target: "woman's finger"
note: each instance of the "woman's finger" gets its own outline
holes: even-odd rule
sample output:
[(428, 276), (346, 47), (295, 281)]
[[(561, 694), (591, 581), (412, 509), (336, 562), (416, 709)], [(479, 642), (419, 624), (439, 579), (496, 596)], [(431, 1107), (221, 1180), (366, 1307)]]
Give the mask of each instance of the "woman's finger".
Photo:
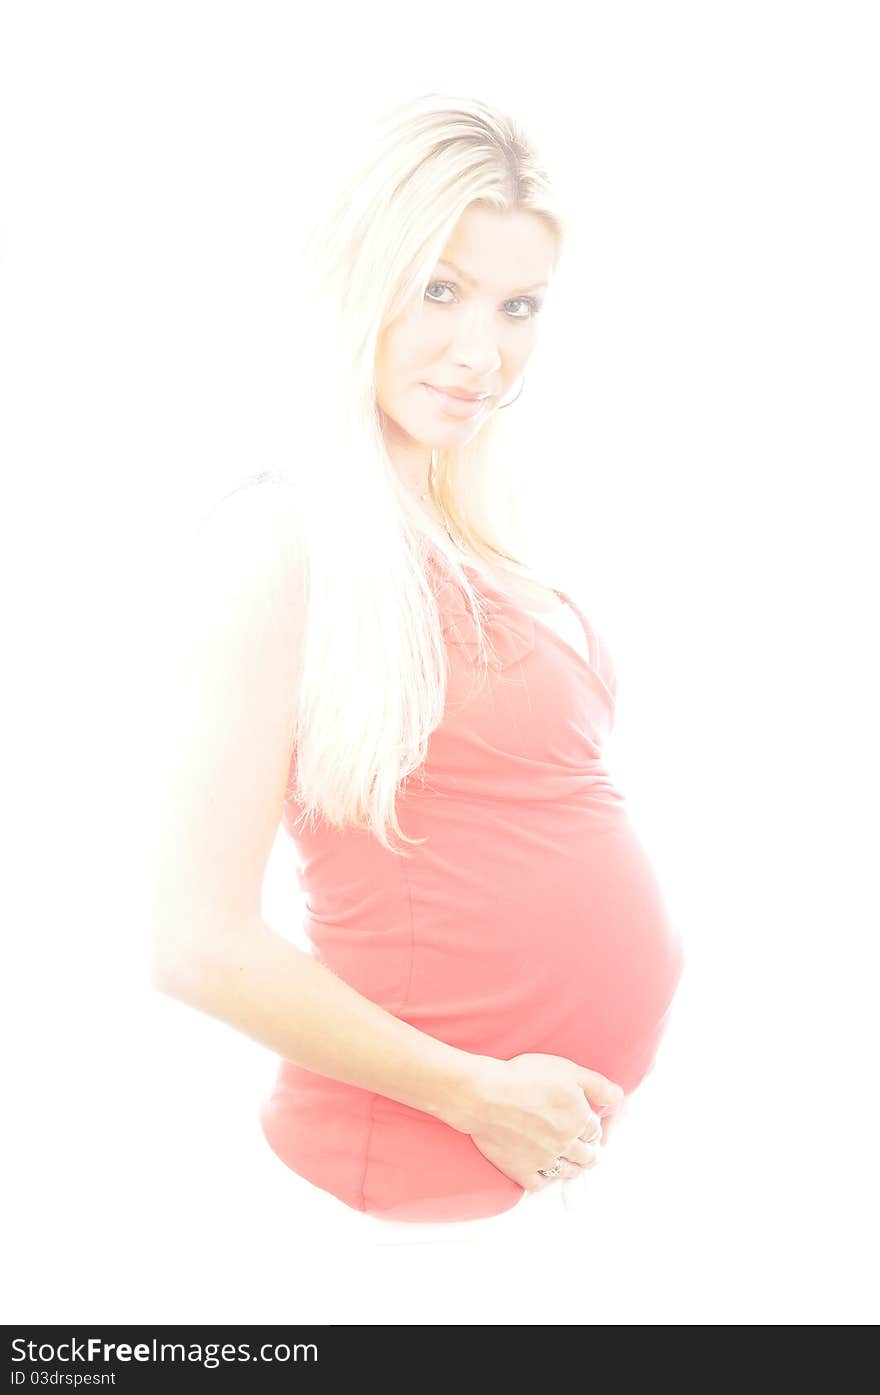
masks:
[(618, 1125), (625, 1112), (625, 1104), (620, 1106), (617, 1110), (603, 1117), (602, 1122), (602, 1128), (603, 1134), (601, 1142), (605, 1145), (610, 1134)]
[(571, 1180), (583, 1175), (585, 1169), (581, 1166), (572, 1162), (567, 1158), (562, 1158), (561, 1171), (555, 1176), (548, 1178), (536, 1172), (531, 1180), (529, 1189), (537, 1191), (558, 1183), (563, 1180)]

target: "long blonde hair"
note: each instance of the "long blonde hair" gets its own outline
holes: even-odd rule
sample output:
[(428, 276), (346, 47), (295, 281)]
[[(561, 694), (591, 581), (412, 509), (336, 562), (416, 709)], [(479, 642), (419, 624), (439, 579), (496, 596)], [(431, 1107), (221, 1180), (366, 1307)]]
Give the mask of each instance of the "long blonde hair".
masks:
[[(400, 783), (423, 766), (430, 735), (442, 720), (446, 699), (446, 659), (437, 605), (424, 570), (429, 547), (442, 555), (472, 614), (478, 642), (477, 668), (486, 673), (487, 645), (481, 597), (461, 568), (462, 552), (417, 502), (388, 457), (376, 399), (374, 369), (380, 333), (415, 298), (423, 298), (437, 260), (464, 210), (473, 203), (504, 211), (527, 210), (545, 219), (561, 245), (565, 224), (552, 205), (548, 177), (515, 120), (477, 100), (429, 93), (381, 114), (336, 199), (309, 231), (304, 247), (308, 271), (307, 304), (297, 330), (304, 365), (297, 408), (319, 423), (319, 436), (282, 477), (296, 489), (308, 608), (293, 736), (295, 778), (287, 793), (302, 806), (301, 820), (322, 818), (334, 828), (369, 829), (389, 851), (411, 855), (392, 845), (391, 834), (412, 845), (397, 821), (396, 798)], [(496, 579), (503, 572), (529, 580), (529, 568), (515, 556), (521, 540), (515, 487), (495, 455), (496, 419), (491, 415), (474, 437), (458, 450), (436, 450), (432, 491), (437, 507), (464, 544), (467, 565)]]

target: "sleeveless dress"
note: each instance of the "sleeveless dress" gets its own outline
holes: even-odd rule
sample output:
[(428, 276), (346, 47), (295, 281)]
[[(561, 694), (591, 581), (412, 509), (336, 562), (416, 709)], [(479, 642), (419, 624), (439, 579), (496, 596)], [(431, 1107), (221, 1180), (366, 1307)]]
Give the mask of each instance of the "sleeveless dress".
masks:
[[(486, 626), (493, 651), (485, 684), (474, 666), (476, 634), (463, 592), (443, 565), (431, 567), (449, 663), (445, 716), (430, 738), (425, 765), (405, 781), (397, 797), (400, 826), (409, 837), (426, 838), (408, 858), (388, 853), (368, 831), (295, 827), (302, 810), (288, 793), (282, 820), (299, 853), (298, 876), (306, 907), (305, 930), (315, 956), (362, 994), (426, 1033), (467, 1052), (504, 1059), (532, 1052), (560, 1055), (607, 1076), (630, 1095), (652, 1068), (684, 965), (683, 945), (625, 803), (603, 763), (603, 744), (613, 727), (617, 684), (609, 647), (566, 593), (555, 592), (581, 621), (589, 661), (551, 627), (465, 568), (489, 610)], [(260, 1125), (270, 1147), (291, 1170), (358, 1212), (395, 1221), (458, 1221), (498, 1215), (531, 1195), (483, 1156), (471, 1137), (408, 1105), (281, 1060), (270, 1094), (260, 1104)]]

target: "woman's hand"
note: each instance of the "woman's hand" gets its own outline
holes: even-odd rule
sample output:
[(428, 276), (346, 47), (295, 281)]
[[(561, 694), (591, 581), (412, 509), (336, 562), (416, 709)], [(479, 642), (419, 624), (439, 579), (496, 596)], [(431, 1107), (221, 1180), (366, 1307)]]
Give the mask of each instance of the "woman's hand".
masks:
[[(506, 1061), (482, 1056), (474, 1073), (470, 1115), (462, 1130), (469, 1133), (477, 1147), (497, 1168), (529, 1192), (539, 1190), (558, 1179), (575, 1177), (598, 1161), (603, 1118), (611, 1118), (623, 1103), (624, 1090), (601, 1074), (563, 1057), (529, 1052)], [(552, 1169), (558, 1156), (563, 1159), (561, 1171), (553, 1179), (540, 1176), (539, 1169)]]

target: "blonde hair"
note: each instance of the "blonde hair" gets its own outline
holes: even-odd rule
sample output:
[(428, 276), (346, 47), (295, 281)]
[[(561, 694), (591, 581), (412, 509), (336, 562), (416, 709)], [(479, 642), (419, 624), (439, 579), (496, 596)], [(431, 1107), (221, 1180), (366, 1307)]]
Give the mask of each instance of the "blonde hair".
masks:
[[(465, 209), (474, 203), (502, 211), (526, 210), (546, 220), (561, 250), (564, 222), (552, 206), (548, 178), (515, 120), (477, 100), (430, 93), (382, 113), (337, 197), (306, 236), (307, 304), (296, 329), (306, 365), (297, 408), (319, 424), (319, 434), (283, 478), (295, 488), (306, 582), (307, 610), (293, 739), (295, 779), (287, 794), (303, 807), (300, 820), (322, 818), (334, 828), (369, 829), (389, 851), (410, 855), (392, 845), (391, 834), (412, 845), (397, 821), (396, 796), (401, 783), (424, 765), (430, 735), (443, 719), (446, 700), (446, 658), (437, 603), (424, 569), (430, 547), (445, 560), (452, 580), (460, 586), (475, 625), (479, 672), (486, 674), (487, 643), (481, 598), (460, 566), (462, 555), (448, 535), (419, 505), (388, 457), (377, 406), (374, 373), (380, 333), (414, 298), (423, 298), (436, 262)], [(463, 541), (467, 565), (495, 580), (504, 572), (529, 579), (529, 568), (514, 555), (520, 543), (520, 520), (512, 482), (495, 456), (496, 418), (491, 415), (474, 437), (458, 450), (435, 450), (432, 492), (438, 508)]]

